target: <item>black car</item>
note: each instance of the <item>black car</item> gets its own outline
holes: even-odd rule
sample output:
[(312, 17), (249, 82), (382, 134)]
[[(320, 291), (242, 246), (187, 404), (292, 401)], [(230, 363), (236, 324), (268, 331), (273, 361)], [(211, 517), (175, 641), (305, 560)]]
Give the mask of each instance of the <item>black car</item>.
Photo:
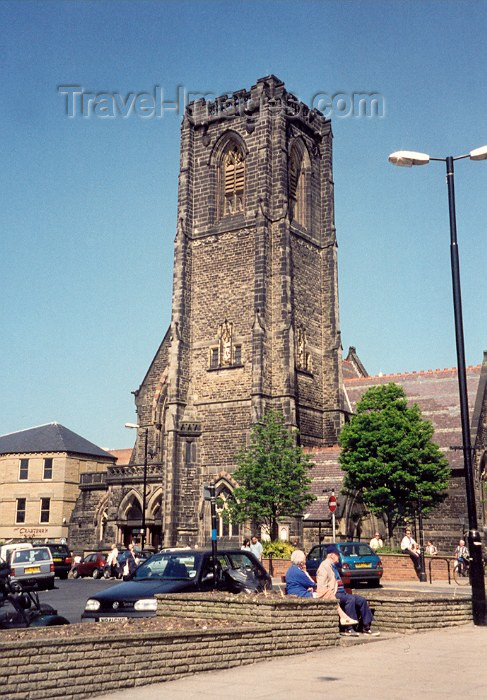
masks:
[(62, 579), (67, 579), (73, 563), (71, 552), (66, 544), (47, 544), (45, 545), (50, 550), (54, 564), (54, 569), (55, 575)]
[(156, 616), (157, 602), (154, 596), (159, 593), (167, 593), (196, 592), (216, 590), (232, 592), (259, 592), (272, 587), (272, 581), (264, 568), (251, 552), (225, 549), (218, 551), (215, 567), (211, 551), (191, 550), (181, 550), (156, 554), (138, 567), (131, 579), (101, 592), (90, 598), (86, 604), (81, 620), (110, 621), (123, 621), (129, 618)]

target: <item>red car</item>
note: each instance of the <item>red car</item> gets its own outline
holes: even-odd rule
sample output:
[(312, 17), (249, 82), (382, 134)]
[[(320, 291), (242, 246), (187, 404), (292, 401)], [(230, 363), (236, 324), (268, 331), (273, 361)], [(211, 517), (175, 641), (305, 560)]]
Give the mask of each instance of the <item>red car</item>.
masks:
[(74, 578), (90, 576), (96, 579), (102, 577), (106, 563), (107, 555), (102, 553), (92, 553), (87, 555), (84, 559), (73, 567), (72, 574)]

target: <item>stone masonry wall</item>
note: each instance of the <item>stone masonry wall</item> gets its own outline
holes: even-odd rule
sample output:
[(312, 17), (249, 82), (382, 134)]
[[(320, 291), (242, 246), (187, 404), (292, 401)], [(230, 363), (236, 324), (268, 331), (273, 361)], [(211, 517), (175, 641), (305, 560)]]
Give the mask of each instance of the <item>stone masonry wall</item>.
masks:
[(74, 625), (69, 628), (73, 636), (57, 639), (49, 639), (49, 629), (43, 630), (47, 634), (23, 641), (0, 642), (0, 655), (2, 659), (2, 683), (0, 687), (0, 697), (6, 697), (10, 700), (36, 700), (42, 698), (62, 697), (66, 700), (82, 698), (109, 692), (121, 688), (125, 689), (173, 679), (200, 671), (226, 668), (254, 662), (256, 646), (262, 659), (273, 656), (274, 641), (267, 626), (198, 631), (170, 632), (104, 632), (94, 625), (91, 636), (74, 637)]
[(288, 655), (291, 649), (299, 648), (303, 651), (308, 651), (312, 648), (334, 646), (339, 642), (338, 616), (335, 601), (327, 601), (272, 596), (237, 596), (230, 594), (196, 593), (191, 595), (185, 594), (161, 594), (156, 596), (158, 603), (158, 616), (169, 616), (189, 618), (234, 620), (240, 624), (256, 624), (269, 625), (272, 629), (272, 637), (274, 641), (274, 655)]

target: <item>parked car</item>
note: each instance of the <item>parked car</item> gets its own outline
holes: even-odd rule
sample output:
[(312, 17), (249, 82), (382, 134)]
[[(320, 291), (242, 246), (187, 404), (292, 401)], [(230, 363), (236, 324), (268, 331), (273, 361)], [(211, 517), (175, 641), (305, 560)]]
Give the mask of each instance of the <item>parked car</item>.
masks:
[(72, 572), (73, 578), (90, 576), (96, 579), (102, 577), (106, 563), (107, 555), (102, 553), (91, 553), (86, 556), (78, 563), (73, 567)]
[(21, 549), (30, 549), (34, 547), (34, 544), (31, 542), (12, 542), (0, 546), (0, 558), (6, 562), (10, 562), (10, 555), (14, 550)]
[(42, 547), (33, 547), (29, 549), (18, 549), (10, 551), (9, 555), (10, 577), (10, 583), (20, 583), (25, 588), (31, 588), (35, 590), (49, 590), (54, 588), (54, 564), (50, 550), (44, 546)]
[(340, 542), (335, 545), (323, 544), (314, 546), (307, 555), (306, 566), (308, 573), (312, 576), (316, 576), (316, 572), (320, 564), (327, 555), (328, 547), (332, 546), (336, 546), (340, 554), (339, 570), (343, 582), (345, 586), (349, 586), (354, 583), (365, 582), (371, 585), (376, 586), (380, 585), (380, 580), (383, 574), (383, 567), (380, 557), (372, 550), (368, 544), (361, 542), (354, 542)]
[(49, 543), (45, 545), (50, 551), (53, 559), (55, 575), (62, 579), (67, 579), (73, 563), (71, 552), (66, 544), (59, 544)]
[(264, 568), (251, 552), (239, 550), (224, 549), (218, 551), (216, 566), (216, 581), (214, 577), (213, 559), (211, 551), (193, 550), (182, 550), (155, 554), (137, 568), (131, 579), (99, 593), (87, 600), (81, 620), (110, 621), (124, 621), (130, 618), (156, 616), (157, 602), (154, 596), (159, 593), (172, 593), (209, 591), (214, 589), (236, 593), (243, 592), (259, 592), (272, 587), (272, 581)]

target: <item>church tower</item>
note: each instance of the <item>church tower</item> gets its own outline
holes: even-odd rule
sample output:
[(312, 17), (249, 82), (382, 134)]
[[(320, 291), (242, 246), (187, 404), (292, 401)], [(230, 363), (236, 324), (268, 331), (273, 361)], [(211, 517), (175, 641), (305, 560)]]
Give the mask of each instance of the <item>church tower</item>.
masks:
[[(245, 444), (252, 424), (269, 408), (281, 410), (289, 427), (298, 426), (302, 446), (317, 447), (335, 444), (343, 418), (341, 394), (341, 347), (338, 314), (337, 253), (334, 219), (331, 122), (312, 110), (286, 91), (283, 82), (272, 75), (257, 81), (255, 86), (209, 102), (201, 99), (188, 105), (182, 124), (177, 228), (175, 246), (172, 316), (170, 327), (135, 397), (139, 423), (147, 432), (150, 456), (163, 467), (162, 524), (164, 546), (205, 543), (209, 530), (201, 486), (215, 482), (222, 504), (236, 485), (232, 476), (235, 452)], [(140, 430), (131, 462), (143, 464), (145, 430)], [(222, 536), (230, 539), (239, 533), (221, 519)]]

